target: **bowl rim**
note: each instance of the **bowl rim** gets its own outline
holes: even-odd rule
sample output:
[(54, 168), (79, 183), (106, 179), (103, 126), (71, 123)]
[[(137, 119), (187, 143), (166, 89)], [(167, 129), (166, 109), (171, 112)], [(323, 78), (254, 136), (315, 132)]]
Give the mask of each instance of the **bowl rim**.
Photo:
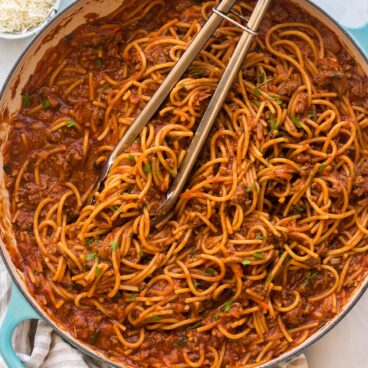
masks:
[(27, 38), (32, 36), (40, 32), (45, 26), (49, 24), (50, 21), (58, 15), (61, 4), (61, 0), (55, 0), (53, 7), (50, 10), (43, 22), (36, 26), (32, 28), (25, 31), (11, 32), (0, 32), (0, 39), (13, 40), (17, 40)]
[[(107, 364), (109, 367), (124, 368), (131, 368), (132, 366), (127, 363), (114, 360), (106, 352), (102, 352), (90, 345), (72, 336), (69, 331), (65, 329), (51, 316), (39, 304), (28, 289), (24, 281), (18, 273), (19, 271), (13, 262), (4, 240), (0, 237), (0, 255), (12, 280), (28, 303), (41, 317), (45, 322), (49, 324), (58, 335), (73, 347), (103, 364)], [(368, 290), (368, 276), (366, 278), (337, 315), (331, 319), (317, 331), (306, 339), (303, 343), (289, 350), (265, 363), (261, 364), (256, 368), (270, 368), (281, 363), (288, 363), (324, 336), (344, 318)], [(308, 6), (314, 8), (325, 20), (331, 22), (352, 45), (348, 45), (344, 44), (344, 47), (359, 53), (368, 66), (368, 55), (353, 36), (336, 20), (312, 0), (289, 0), (302, 8), (309, 13)], [(51, 18), (48, 22), (44, 24), (45, 28), (41, 27), (40, 32), (37, 36), (33, 38), (20, 54), (9, 72), (0, 89), (0, 103), (8, 88), (18, 64), (26, 57), (29, 50), (32, 46), (42, 35), (46, 35), (47, 30), (58, 18), (78, 4), (79, 0), (74, 1), (69, 4), (55, 16)], [(306, 7), (300, 4), (305, 1)], [(331, 28), (328, 24), (324, 24), (327, 28)], [(1, 225), (0, 227), (0, 236), (1, 234)]]

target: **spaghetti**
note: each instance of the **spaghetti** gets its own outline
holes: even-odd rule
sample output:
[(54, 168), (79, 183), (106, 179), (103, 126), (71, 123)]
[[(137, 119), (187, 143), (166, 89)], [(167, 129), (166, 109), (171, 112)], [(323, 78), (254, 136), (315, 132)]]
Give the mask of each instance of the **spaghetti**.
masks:
[[(341, 310), (367, 275), (368, 165), (366, 77), (328, 29), (287, 1), (276, 1), (268, 14), (220, 114), (191, 178), (174, 211), (153, 229), (150, 221), (178, 170), (197, 124), (239, 39), (240, 30), (224, 22), (173, 90), (155, 118), (143, 129), (138, 139), (114, 164), (93, 205), (83, 205), (101, 165), (209, 16), (215, 3), (211, 1), (126, 1), (114, 14), (81, 26), (47, 54), (24, 89), (23, 107), (13, 119), (11, 132), (5, 148), (7, 185), (11, 193), (13, 219), (21, 262), (17, 263), (39, 303), (69, 332), (118, 361), (138, 367), (256, 367), (302, 343)], [(252, 11), (251, 3), (239, 1), (235, 10), (245, 16)]]

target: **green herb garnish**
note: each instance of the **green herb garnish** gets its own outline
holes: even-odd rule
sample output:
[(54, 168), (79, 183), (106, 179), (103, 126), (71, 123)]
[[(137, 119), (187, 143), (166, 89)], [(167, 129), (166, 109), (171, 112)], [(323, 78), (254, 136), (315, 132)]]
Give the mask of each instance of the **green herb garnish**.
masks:
[(308, 287), (311, 287), (311, 285), (314, 279), (318, 276), (318, 272), (309, 272), (305, 281), (305, 285)]
[(112, 299), (116, 301), (116, 300), (120, 299), (122, 295), (120, 291), (118, 291), (114, 296)]
[(279, 105), (281, 105), (283, 102), (279, 97), (275, 96), (270, 99), (274, 101)]
[(92, 253), (88, 253), (86, 256), (86, 260), (89, 261), (94, 260), (96, 258), (97, 254), (96, 252)]
[(248, 259), (243, 259), (241, 263), (246, 266), (246, 265), (250, 265), (251, 263), (252, 262)]
[(98, 329), (97, 331), (90, 336), (89, 336), (88, 340), (91, 344), (95, 343), (98, 338), (98, 337), (100, 333), (100, 332)]
[(265, 282), (265, 284), (269, 282), (271, 279), (271, 273), (267, 275)]
[(76, 121), (75, 121), (71, 119), (67, 121), (66, 126), (69, 128), (73, 127), (77, 125)]
[(261, 92), (260, 87), (268, 83), (274, 79), (272, 78), (266, 79), (266, 77), (265, 73), (260, 73), (258, 77), (259, 82), (256, 85), (254, 89), (254, 91), (255, 95), (259, 97), (261, 96)]
[[(257, 84), (254, 88), (254, 94), (258, 97), (262, 96), (261, 95), (261, 91), (258, 86)], [(257, 108), (259, 105), (259, 101), (257, 106), (256, 104)]]
[(204, 74), (202, 70), (195, 70), (191, 72), (191, 75), (197, 77), (202, 77)]
[(310, 120), (315, 121), (317, 120), (317, 118), (313, 111), (308, 111), (307, 114), (307, 116)]
[(95, 275), (98, 276), (99, 275), (101, 271), (99, 267), (100, 266), (96, 266), (95, 271)]
[(265, 82), (266, 78), (266, 77), (265, 73), (261, 73), (258, 75), (258, 80), (260, 81), (256, 84), (261, 84)]
[(276, 122), (277, 124), (275, 117), (272, 115), (271, 115), (269, 123), (270, 123), (270, 127), (271, 131), (274, 131), (276, 128)]
[(173, 346), (176, 347), (183, 347), (187, 346), (187, 338), (185, 336), (181, 336), (178, 340), (173, 343)]
[(95, 243), (95, 239), (93, 238), (88, 238), (84, 240), (86, 241), (85, 242), (86, 246), (90, 246), (94, 241)]
[(135, 156), (130, 154), (129, 156), (129, 160), (132, 162), (133, 162), (137, 161), (135, 160)]
[(246, 187), (246, 191), (247, 193), (251, 192), (251, 187), (249, 186)]
[(326, 167), (327, 166), (323, 164), (322, 163), (318, 169), (318, 173), (322, 173), (325, 169)]
[(144, 167), (144, 171), (147, 175), (148, 174), (152, 172), (151, 165), (148, 163), (146, 163)]
[(306, 210), (305, 206), (299, 205), (294, 205), (294, 210), (299, 213), (304, 213)]
[(210, 267), (206, 268), (205, 268), (203, 272), (205, 275), (212, 276), (216, 274), (216, 270)]
[(22, 101), (23, 107), (26, 107), (27, 108), (31, 106), (30, 96), (27, 92), (22, 95)]
[(102, 68), (103, 63), (101, 59), (97, 59), (96, 62), (96, 66), (98, 69)]
[(225, 312), (229, 312), (231, 308), (232, 302), (233, 302), (232, 299), (230, 299), (224, 303), (224, 310)]
[(161, 317), (157, 315), (153, 315), (152, 318), (152, 320), (156, 322), (162, 319), (161, 318)]
[(293, 123), (297, 128), (301, 128), (301, 124), (298, 118), (294, 116), (290, 118), (292, 119), (291, 120)]
[(120, 206), (116, 205), (115, 206), (111, 206), (110, 209), (115, 212), (119, 210), (120, 208)]
[(47, 99), (43, 100), (42, 101), (42, 106), (44, 109), (48, 109), (51, 105), (50, 101)]
[(138, 298), (137, 297), (136, 295), (132, 295), (129, 297), (129, 301), (134, 301)]
[(110, 245), (113, 251), (117, 251), (119, 248), (119, 244), (118, 242), (114, 240), (115, 241), (111, 241), (110, 244)]
[(200, 321), (198, 322), (192, 326), (188, 327), (191, 329), (195, 329), (201, 326), (202, 325), (202, 321)]
[(260, 259), (264, 259), (264, 254), (262, 253), (256, 252), (251, 255), (254, 257)]
[(260, 240), (264, 240), (264, 238), (262, 234), (258, 232), (257, 231), (255, 238), (255, 239)]

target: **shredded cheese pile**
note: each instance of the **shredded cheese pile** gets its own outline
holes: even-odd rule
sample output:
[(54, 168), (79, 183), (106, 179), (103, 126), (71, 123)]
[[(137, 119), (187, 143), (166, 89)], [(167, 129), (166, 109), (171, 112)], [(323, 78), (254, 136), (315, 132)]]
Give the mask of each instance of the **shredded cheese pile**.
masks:
[(55, 0), (0, 0), (0, 32), (9, 32), (11, 33), (25, 31), (38, 26), (44, 21), (49, 14), (55, 4)]

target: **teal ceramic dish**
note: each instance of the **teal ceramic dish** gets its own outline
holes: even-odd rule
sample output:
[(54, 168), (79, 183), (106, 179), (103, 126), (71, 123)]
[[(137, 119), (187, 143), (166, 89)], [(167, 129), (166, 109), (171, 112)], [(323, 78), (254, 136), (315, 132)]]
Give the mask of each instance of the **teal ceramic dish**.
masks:
[[(68, 332), (64, 330), (49, 316), (42, 309), (25, 286), (24, 277), (12, 262), (9, 252), (9, 248), (16, 247), (16, 241), (12, 233), (9, 209), (9, 197), (4, 185), (2, 169), (2, 158), (0, 154), (0, 232), (2, 239), (0, 239), (0, 253), (14, 282), (12, 288), (11, 299), (4, 319), (0, 329), (0, 353), (9, 368), (23, 368), (23, 365), (13, 350), (12, 343), (12, 336), (15, 328), (22, 321), (32, 319), (42, 319), (48, 322), (60, 336), (81, 351), (109, 365), (123, 368), (124, 366), (112, 361), (99, 352), (77, 340)], [(88, 14), (95, 13), (102, 17), (114, 11), (122, 2), (106, 0), (80, 0), (62, 12), (47, 25), (20, 57), (9, 76), (0, 95), (0, 115), (9, 114), (15, 112), (20, 104), (21, 92), (26, 82), (47, 49), (56, 45), (62, 37), (71, 32), (78, 26), (85, 22)], [(358, 29), (351, 29), (342, 27), (316, 6), (305, 0), (292, 0), (297, 4), (332, 30), (354, 57), (357, 62), (368, 76), (368, 24)], [(259, 367), (268, 368), (280, 363), (289, 361), (324, 335), (340, 321), (351, 309), (368, 288), (368, 278), (357, 290), (354, 295), (341, 312), (302, 344), (267, 363)], [(7, 126), (0, 126), (0, 147), (6, 134)], [(3, 243), (7, 242), (7, 248)]]

